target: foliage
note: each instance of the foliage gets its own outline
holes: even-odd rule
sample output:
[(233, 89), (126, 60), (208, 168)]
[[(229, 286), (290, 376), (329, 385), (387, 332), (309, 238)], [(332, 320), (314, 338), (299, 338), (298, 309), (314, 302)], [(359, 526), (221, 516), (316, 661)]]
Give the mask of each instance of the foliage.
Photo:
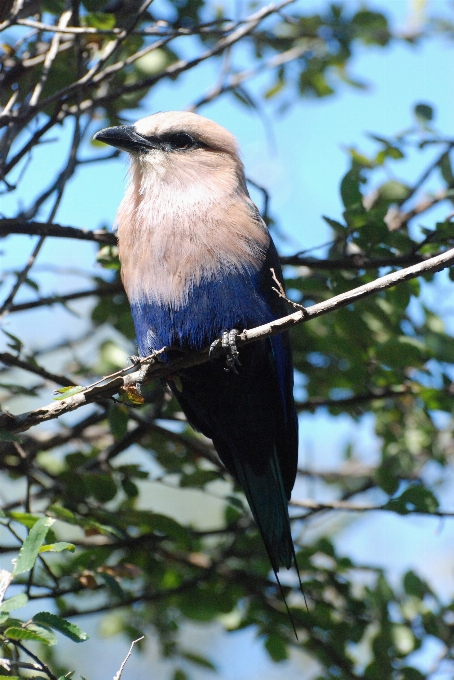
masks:
[[(211, 660), (182, 646), (180, 632), (185, 623), (221, 621), (228, 631), (253, 626), (273, 662), (283, 662), (296, 646), (318, 662), (320, 679), (418, 680), (424, 678), (412, 656), (430, 637), (440, 645), (442, 662), (452, 658), (454, 602), (444, 602), (416, 572), (408, 571), (400, 583), (391, 583), (385, 571), (338, 553), (331, 536), (314, 529), (311, 542), (297, 541), (297, 557), (308, 605), (307, 609), (292, 577), (282, 574), (282, 586), (299, 636), (296, 640), (257, 531), (238, 490), (228, 478), (209, 442), (193, 432), (183, 420), (177, 404), (158, 382), (149, 387), (145, 406), (104, 399), (57, 426), (18, 434), (0, 430), (1, 487), (9, 485), (0, 516), (2, 553), (15, 559), (13, 572), (0, 571), (0, 657), (7, 677), (28, 677), (30, 643), (38, 643), (34, 671), (53, 680), (74, 670), (51, 653), (60, 633), (80, 644), (88, 637), (71, 619), (82, 614), (104, 613), (104, 627), (131, 640), (152, 629), (164, 657), (175, 659), (174, 680), (189, 678), (193, 668), (215, 669)], [(90, 298), (88, 337), (96, 343), (96, 355), (61, 366), (58, 344), (38, 353), (29, 349), (30, 338), (19, 338), (2, 327), (7, 350), (0, 354), (3, 404), (14, 397), (42, 404), (42, 380), (60, 389), (59, 400), (78, 393), (79, 386), (124, 366), (125, 354), (118, 346), (133, 348), (134, 332), (119, 276), (114, 237), (102, 228), (88, 235), (80, 224), (68, 229), (56, 223), (57, 210), (73, 175), (89, 163), (107, 164), (115, 155), (87, 142), (97, 129), (133, 117), (152, 87), (212, 60), (223, 73), (222, 81), (192, 104), (195, 111), (224, 95), (258, 113), (268, 105), (281, 112), (303, 97), (326, 97), (345, 86), (365, 87), (349, 70), (357, 47), (381, 49), (396, 41), (419, 42), (432, 31), (453, 32), (448, 19), (427, 24), (418, 34), (396, 36), (382, 12), (366, 8), (352, 12), (341, 4), (329, 4), (315, 15), (287, 2), (252, 11), (240, 21), (230, 20), (228, 11), (198, 0), (152, 3), (74, 1), (69, 10), (63, 0), (46, 0), (39, 11), (31, 0), (0, 8), (2, 39), (0, 104), (3, 192), (11, 197), (22, 187), (37, 150), (55, 135), (71, 133), (68, 153), (49, 187), (28, 189), (28, 203), (0, 220), (0, 235), (21, 240), (26, 233), (39, 237), (25, 266), (5, 278), (1, 317), (57, 304), (71, 310), (71, 300)], [(296, 372), (305, 378), (297, 408), (303, 413), (326, 407), (332, 415), (372, 416), (382, 444), (378, 464), (367, 468), (349, 447), (340, 470), (318, 475), (348, 510), (361, 494), (384, 499), (377, 508), (402, 515), (415, 513), (441, 514), (433, 470), (443, 474), (452, 468), (452, 388), (453, 342), (440, 317), (426, 301), (437, 280), (429, 273), (293, 329), (292, 336)], [(325, 259), (299, 254), (282, 258), (291, 299), (308, 306), (371, 281), (392, 268), (409, 265), (454, 246), (450, 219), (432, 224), (430, 209), (442, 205), (449, 214), (454, 196), (453, 141), (435, 128), (433, 108), (422, 102), (414, 108), (414, 126), (390, 139), (373, 135), (374, 153), (348, 149), (350, 167), (340, 183), (344, 214), (324, 217), (334, 233)], [(45, 240), (58, 237), (92, 240), (99, 244), (98, 260), (106, 274), (92, 279), (89, 288), (71, 294), (44, 295), (32, 267)], [(149, 491), (159, 485), (190, 490), (201, 503), (216, 492), (218, 523), (208, 530), (157, 510)], [(295, 499), (294, 526), (312, 527), (327, 507)], [(403, 159), (419, 153), (426, 165), (417, 182), (396, 178)], [(249, 87), (250, 78), (267, 73), (259, 98)], [(34, 291), (35, 300), (15, 301), (24, 287)], [(50, 612), (29, 609), (44, 599)], [(301, 469), (300, 476), (318, 474)]]

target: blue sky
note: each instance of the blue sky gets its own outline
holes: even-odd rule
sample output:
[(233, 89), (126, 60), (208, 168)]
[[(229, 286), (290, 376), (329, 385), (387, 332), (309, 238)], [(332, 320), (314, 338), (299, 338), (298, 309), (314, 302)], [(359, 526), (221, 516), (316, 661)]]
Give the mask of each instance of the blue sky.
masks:
[[(290, 236), (282, 248), (289, 253), (326, 242), (330, 235), (321, 214), (338, 219), (342, 211), (338, 188), (340, 178), (348, 166), (347, 145), (371, 151), (371, 143), (364, 135), (369, 131), (389, 137), (413, 124), (411, 110), (420, 101), (436, 105), (436, 126), (453, 136), (454, 89), (448, 84), (454, 70), (453, 43), (438, 39), (415, 46), (396, 45), (386, 49), (362, 48), (351, 65), (352, 74), (371, 83), (366, 93), (342, 85), (335, 96), (324, 100), (301, 100), (283, 117), (274, 116), (272, 103), (267, 112), (276, 142), (271, 144), (266, 130), (258, 118), (226, 97), (199, 111), (229, 128), (240, 140), (248, 176), (272, 191), (272, 212), (278, 215), (281, 229)], [(340, 518), (341, 530), (336, 539), (340, 549), (361, 561), (388, 567), (393, 577), (412, 566), (427, 576), (446, 596), (453, 593), (454, 529), (450, 522), (376, 514), (352, 523), (350, 519)], [(250, 630), (223, 637), (217, 629), (195, 628), (188, 630), (188, 646), (195, 638), (200, 648), (218, 660), (222, 680), (266, 680), (302, 678), (302, 660), (297, 656), (278, 666), (270, 663)], [(106, 166), (87, 166), (71, 184), (56, 218), (58, 223), (90, 228), (112, 224), (125, 184), (127, 161), (123, 158)], [(354, 425), (348, 417), (330, 418), (322, 412), (301, 418), (301, 453), (315, 468), (333, 468), (340, 460), (341, 445), (352, 439), (363, 460), (373, 459), (377, 448), (371, 418)], [(78, 335), (85, 323), (61, 309), (34, 313), (33, 335), (28, 332), (32, 316), (13, 316), (8, 331), (27, 336), (30, 347)], [(183, 109), (213, 83), (217, 75), (209, 65), (175, 82), (163, 83), (151, 93), (139, 118), (158, 110)], [(90, 272), (97, 271), (94, 261), (95, 248), (88, 244), (48, 240), (38, 260), (38, 269), (54, 261), (64, 268), (81, 267)], [(94, 654), (98, 641), (84, 643), (83, 658), (77, 660), (78, 671), (91, 679), (112, 676), (118, 668), (127, 646), (114, 641), (104, 644), (106, 664), (97, 672), (90, 660), (89, 644)], [(16, 236), (1, 247), (0, 268), (9, 269), (21, 265), (33, 245), (30, 239)], [(27, 178), (29, 188), (24, 190), (24, 202), (39, 182), (45, 185), (50, 178), (49, 152), (58, 165), (64, 157), (56, 144), (38, 149), (37, 161), (42, 158), (40, 172)], [(402, 27), (419, 3), (405, 0), (381, 0), (374, 5), (393, 17), (393, 24)], [(74, 290), (86, 285), (80, 278), (68, 272), (64, 280), (49, 272), (41, 276), (43, 292)], [(401, 173), (407, 180), (418, 176), (423, 162), (419, 158), (403, 163)], [(152, 650), (149, 657), (126, 666), (131, 677), (140, 675), (155, 656)], [(425, 7), (430, 14), (445, 13), (452, 4), (446, 0), (429, 0)], [(153, 664), (153, 680), (169, 677), (169, 666), (164, 663)], [(300, 497), (319, 493), (317, 488), (301, 484), (296, 491)], [(453, 506), (447, 493), (453, 482), (447, 479), (442, 497), (444, 507)], [(327, 3), (306, 1), (298, 4), (309, 12)], [(196, 680), (212, 677), (202, 670), (191, 673)], [(10, 208), (9, 199), (2, 203), (3, 212)], [(85, 310), (88, 303), (79, 303), (74, 309)], [(359, 3), (349, 0), (347, 6), (358, 7)], [(22, 298), (32, 298), (31, 289)], [(421, 664), (429, 658), (429, 649)]]

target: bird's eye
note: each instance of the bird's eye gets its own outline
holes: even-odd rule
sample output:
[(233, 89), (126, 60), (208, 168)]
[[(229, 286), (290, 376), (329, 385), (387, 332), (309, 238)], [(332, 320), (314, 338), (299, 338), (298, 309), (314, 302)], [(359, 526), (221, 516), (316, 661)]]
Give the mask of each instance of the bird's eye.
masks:
[(170, 137), (168, 141), (172, 149), (186, 150), (194, 147), (196, 143), (194, 139), (188, 134), (184, 133), (178, 133)]

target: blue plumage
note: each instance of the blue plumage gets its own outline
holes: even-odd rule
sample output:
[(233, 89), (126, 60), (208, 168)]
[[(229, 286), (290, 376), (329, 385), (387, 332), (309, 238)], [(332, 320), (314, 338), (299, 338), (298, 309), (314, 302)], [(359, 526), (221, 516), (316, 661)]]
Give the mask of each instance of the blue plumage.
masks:
[[(241, 348), (240, 374), (225, 371), (225, 361), (221, 359), (181, 371), (178, 382), (168, 382), (192, 426), (211, 438), (224, 464), (242, 486), (261, 533), (274, 570), (278, 572), (279, 564), (291, 567), (293, 552), (287, 506), (296, 473), (297, 455), (297, 421), (293, 398), (293, 369), (288, 334), (284, 333)], [(136, 302), (131, 305), (141, 355), (147, 355), (156, 349), (171, 345), (191, 349), (202, 349), (216, 339), (224, 329), (255, 327), (286, 315), (286, 305), (273, 289), (271, 267), (281, 279), (279, 261), (272, 240), (261, 269), (254, 272), (246, 270), (209, 281), (203, 280), (189, 291), (187, 302), (176, 307), (152, 302)]]

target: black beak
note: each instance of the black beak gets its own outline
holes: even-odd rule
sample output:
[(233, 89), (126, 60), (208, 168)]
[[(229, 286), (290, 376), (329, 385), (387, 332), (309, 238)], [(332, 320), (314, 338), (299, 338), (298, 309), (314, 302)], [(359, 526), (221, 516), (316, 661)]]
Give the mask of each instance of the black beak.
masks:
[(122, 125), (103, 129), (96, 133), (93, 138), (116, 148), (130, 152), (142, 153), (147, 152), (152, 149), (162, 148), (160, 142), (157, 138), (148, 138), (141, 135), (135, 130), (134, 126), (124, 126)]

